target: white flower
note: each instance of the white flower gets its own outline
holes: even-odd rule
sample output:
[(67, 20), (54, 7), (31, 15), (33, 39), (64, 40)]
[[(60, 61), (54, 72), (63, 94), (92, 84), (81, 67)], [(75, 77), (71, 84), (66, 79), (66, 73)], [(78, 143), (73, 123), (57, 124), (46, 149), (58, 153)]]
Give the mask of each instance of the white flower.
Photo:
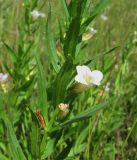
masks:
[(6, 74), (0, 73), (0, 82), (3, 82), (7, 80), (8, 76), (8, 74)]
[(92, 27), (88, 27), (89, 31), (93, 34), (96, 34), (97, 32), (97, 30)]
[(102, 80), (103, 76), (102, 72), (97, 70), (91, 71), (89, 67), (82, 65), (84, 66), (78, 66), (76, 67), (77, 73), (77, 75), (75, 77), (75, 81), (77, 81), (79, 83), (83, 84), (88, 87), (89, 87), (94, 84), (95, 85), (100, 85), (100, 81)]
[(60, 103), (58, 106), (61, 111), (66, 112), (69, 110), (69, 104)]
[(137, 43), (137, 31), (134, 31), (134, 38), (132, 42), (133, 43)]
[(61, 117), (65, 117), (69, 112), (69, 104), (60, 103), (58, 106), (61, 112)]
[(134, 31), (134, 35), (137, 36), (137, 31)]
[(104, 21), (107, 21), (108, 19), (109, 18), (105, 15), (101, 15), (101, 19)]
[(107, 83), (104, 87), (105, 91), (108, 92), (110, 91), (110, 83), (108, 81)]
[(33, 10), (31, 13), (31, 15), (35, 18), (41, 17), (45, 17), (45, 14), (36, 10)]
[(133, 41), (133, 43), (137, 43), (137, 38), (134, 38)]

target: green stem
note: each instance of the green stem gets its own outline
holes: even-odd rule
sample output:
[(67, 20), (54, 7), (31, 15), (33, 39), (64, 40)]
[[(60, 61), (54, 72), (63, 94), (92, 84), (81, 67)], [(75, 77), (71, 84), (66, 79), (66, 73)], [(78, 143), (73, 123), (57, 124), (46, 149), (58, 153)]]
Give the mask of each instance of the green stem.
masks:
[(57, 116), (59, 112), (59, 110), (60, 109), (56, 108), (51, 119), (49, 123), (48, 128), (47, 130), (50, 131), (54, 122), (55, 122)]

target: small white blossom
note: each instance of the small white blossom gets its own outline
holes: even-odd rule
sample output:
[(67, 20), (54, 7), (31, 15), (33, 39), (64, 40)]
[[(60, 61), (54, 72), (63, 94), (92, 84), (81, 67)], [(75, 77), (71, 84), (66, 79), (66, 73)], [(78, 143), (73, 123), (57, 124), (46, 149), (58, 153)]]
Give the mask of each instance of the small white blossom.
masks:
[(97, 70), (91, 71), (89, 67), (82, 65), (84, 66), (78, 66), (76, 67), (77, 73), (77, 75), (75, 77), (75, 81), (77, 81), (79, 83), (83, 84), (88, 87), (92, 86), (93, 84), (96, 85), (100, 85), (100, 81), (102, 80), (103, 76), (102, 72)]
[(31, 13), (32, 17), (36, 18), (41, 17), (45, 17), (45, 14), (36, 10), (33, 10)]
[(137, 31), (134, 31), (134, 37), (132, 43), (137, 43)]
[(137, 38), (134, 38), (133, 41), (133, 43), (137, 43)]
[(110, 91), (110, 83), (108, 82), (104, 87), (105, 91), (108, 92)]
[(61, 112), (61, 117), (65, 117), (69, 112), (69, 104), (60, 103), (58, 106)]
[(107, 21), (108, 19), (109, 18), (105, 15), (101, 15), (101, 19), (104, 21)]
[(60, 103), (58, 106), (61, 111), (65, 112), (67, 112), (65, 111), (69, 109), (69, 104)]
[(96, 34), (97, 32), (97, 30), (92, 27), (88, 27), (89, 31), (93, 34)]
[(8, 76), (8, 74), (6, 74), (0, 73), (0, 82), (3, 82), (7, 80)]
[(137, 31), (134, 31), (134, 35), (137, 36)]

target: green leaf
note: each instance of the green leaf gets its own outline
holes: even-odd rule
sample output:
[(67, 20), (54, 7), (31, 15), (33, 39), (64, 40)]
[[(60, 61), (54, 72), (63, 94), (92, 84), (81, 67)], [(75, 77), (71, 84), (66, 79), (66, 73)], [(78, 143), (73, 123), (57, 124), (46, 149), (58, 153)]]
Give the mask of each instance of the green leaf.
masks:
[(73, 62), (70, 60), (68, 60), (62, 67), (55, 80), (53, 91), (53, 102), (54, 106), (56, 106), (60, 103), (64, 101), (66, 94), (67, 89), (66, 91), (66, 89), (72, 78), (73, 74)]
[(107, 101), (103, 103), (97, 105), (91, 108), (86, 110), (87, 111), (84, 111), (76, 116), (74, 117), (76, 118), (73, 118), (65, 122), (54, 128), (53, 129), (53, 130), (57, 130), (65, 127), (72, 124), (73, 123), (88, 119), (89, 118), (94, 115), (94, 114), (100, 110), (104, 109), (105, 108), (113, 102), (111, 101), (115, 98), (112, 98)]
[(57, 73), (58, 73), (60, 68), (58, 64), (59, 62), (59, 61), (55, 47), (54, 41), (51, 28), (51, 10), (50, 13), (48, 15), (46, 27), (46, 36), (45, 34), (46, 43), (47, 51), (49, 55), (50, 60), (54, 69), (56, 72)]
[(41, 157), (40, 152), (40, 137), (41, 139), (40, 134), (41, 136), (40, 130), (41, 132), (40, 128), (40, 124), (38, 119), (36, 115), (31, 109), (30, 107), (29, 109), (31, 113), (32, 120), (31, 127), (31, 132), (30, 136), (32, 137), (30, 137), (31, 143), (30, 141), (31, 147), (31, 153), (33, 157), (33, 158), (38, 159), (40, 159), (40, 155)]
[(93, 19), (106, 7), (110, 1), (111, 0), (100, 0), (100, 1), (95, 7), (91, 14), (91, 16), (86, 19), (83, 23), (82, 26), (82, 30), (84, 26), (84, 28), (88, 26)]
[(28, 58), (27, 57), (29, 53), (30, 55), (30, 51), (34, 43), (32, 42), (29, 44), (28, 45), (25, 50), (21, 58), (22, 59)]
[(38, 124), (34, 123), (32, 123), (31, 128), (32, 132), (31, 133), (31, 152), (33, 156), (33, 158), (38, 159), (36, 158), (40, 158), (40, 141), (39, 143), (40, 139), (40, 127), (39, 129)]
[(98, 111), (107, 107), (112, 101), (112, 99), (109, 100), (101, 104), (99, 104), (95, 106), (90, 109), (88, 109), (85, 111), (81, 113), (74, 118), (67, 121), (62, 124), (64, 126), (71, 124), (75, 122), (80, 122), (78, 121), (84, 120), (91, 117), (93, 115)]
[(48, 157), (53, 153), (54, 153), (54, 151), (59, 140), (62, 134), (62, 130), (58, 131), (60, 132), (55, 132), (53, 133), (53, 137), (52, 138), (47, 140), (47, 143), (46, 140), (46, 136), (48, 135), (45, 135), (45, 136), (42, 143), (45, 142), (46, 142), (46, 143), (46, 148), (42, 148), (43, 147), (45, 146), (45, 145), (42, 145), (41, 148), (41, 150), (43, 153), (42, 154), (42, 158), (41, 156), (42, 160), (44, 160)]
[[(117, 47), (114, 47), (110, 49), (109, 50), (99, 54), (98, 53), (95, 57), (94, 55), (94, 59), (93, 57), (92, 59), (85, 62), (84, 65), (87, 65), (94, 61), (97, 62), (94, 60), (96, 60), (102, 57), (103, 56), (104, 56), (112, 52), (116, 49), (120, 47), (119, 46), (115, 46)], [(77, 65), (78, 65), (78, 64), (77, 63)]]
[[(72, 157), (76, 157), (74, 156), (80, 154), (85, 151), (87, 144), (88, 143), (85, 143), (78, 145), (76, 149), (75, 147), (75, 151), (74, 148), (71, 149), (69, 155), (67, 156)], [(74, 160), (74, 158), (71, 159)], [(67, 160), (69, 160), (68, 158)]]
[(4, 41), (3, 43), (6, 48), (8, 52), (7, 52), (10, 56), (13, 62), (16, 63), (17, 63), (17, 58), (16, 54), (13, 49), (8, 46)]
[(79, 135), (76, 140), (75, 147), (76, 150), (77, 148), (80, 144), (82, 144), (83, 141), (87, 138), (88, 134), (88, 132), (89, 126), (85, 128), (84, 128)]
[(84, 11), (86, 6), (87, 0), (81, 0), (77, 1), (75, 0), (71, 0), (71, 1), (69, 5), (69, 12), (71, 16), (72, 17), (76, 17), (77, 15), (81, 17), (82, 19), (83, 13)]
[(31, 86), (34, 82), (35, 78), (34, 74), (33, 76), (31, 76), (29, 80), (24, 82), (20, 88), (18, 88), (18, 90), (23, 91), (28, 91), (31, 87)]
[(8, 158), (2, 154), (0, 152), (0, 160), (9, 160), (9, 158)]
[(43, 154), (45, 151), (45, 150), (47, 143), (47, 139), (48, 135), (46, 131), (45, 130), (41, 141), (40, 148), (40, 152), (42, 156)]
[(46, 122), (46, 125), (48, 125), (48, 106), (47, 99), (46, 84), (46, 80), (43, 67), (40, 61), (40, 57), (37, 55), (36, 54), (36, 58), (38, 69), (38, 84), (39, 92), (39, 96), (38, 103), (39, 101), (39, 106), (41, 109), (43, 115)]
[(38, 3), (37, 5), (38, 1), (39, 0), (33, 0), (32, 3), (31, 11), (32, 10), (33, 10), (37, 7)]
[(6, 70), (13, 79), (14, 79), (14, 75), (12, 69), (11, 70), (5, 62), (4, 65), (4, 66)]
[(68, 142), (67, 145), (62, 151), (56, 158), (56, 160), (58, 160), (65, 159), (68, 155), (73, 145), (74, 141), (70, 141), (72, 142)]
[(21, 147), (20, 146), (20, 145), (17, 139), (12, 125), (9, 119), (5, 117), (4, 119), (7, 129), (8, 136), (9, 142), (9, 148), (11, 156), (14, 160), (26, 160), (26, 159)]
[(60, 20), (58, 18), (58, 26), (59, 34), (60, 42), (63, 43), (64, 39), (64, 37), (61, 24)]
[(42, 160), (46, 158), (51, 155), (51, 152), (52, 154), (55, 148), (55, 139), (52, 139), (47, 142), (47, 147), (46, 145), (45, 151), (42, 156)]
[(68, 10), (67, 5), (65, 0), (60, 0), (61, 3), (63, 7), (66, 19), (66, 22), (69, 23), (70, 19), (69, 11)]
[(70, 55), (74, 58), (75, 58), (75, 54), (77, 45), (80, 41), (81, 37), (80, 36), (80, 29), (82, 17), (83, 8), (83, 4), (86, 2), (81, 0), (80, 1), (76, 1), (72, 2), (72, 10), (74, 10), (72, 15), (72, 20), (66, 33), (66, 35), (63, 50), (64, 48), (64, 53), (67, 60), (68, 55)]

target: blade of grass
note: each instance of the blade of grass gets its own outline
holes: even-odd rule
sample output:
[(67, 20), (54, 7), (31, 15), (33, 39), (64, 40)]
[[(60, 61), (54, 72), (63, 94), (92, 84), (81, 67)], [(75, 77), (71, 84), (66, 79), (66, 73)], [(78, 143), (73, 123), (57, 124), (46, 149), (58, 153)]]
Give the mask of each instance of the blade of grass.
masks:
[(65, 159), (68, 155), (74, 143), (74, 141), (70, 141), (72, 142), (68, 142), (67, 145), (62, 151), (56, 158), (56, 160), (58, 160)]
[(67, 5), (65, 0), (60, 0), (61, 3), (63, 7), (66, 19), (67, 24), (68, 24), (70, 20), (70, 16), (68, 10)]
[(46, 148), (42, 148), (40, 149), (44, 151), (44, 152), (41, 157), (42, 160), (44, 160), (50, 156), (55, 150), (57, 144), (62, 134), (62, 133), (61, 129), (59, 132), (54, 132), (53, 136), (50, 140), (49, 138), (46, 144)]
[(16, 137), (14, 130), (11, 123), (9, 119), (5, 116), (4, 120), (7, 128), (8, 134), (9, 143), (9, 147), (11, 154), (12, 158), (15, 160), (26, 160), (25, 156)]
[(9, 160), (9, 158), (8, 158), (2, 154), (0, 152), (0, 160)]
[(96, 57), (95, 55), (93, 59), (89, 60), (88, 61), (84, 63), (84, 65), (88, 65), (89, 64), (93, 61), (94, 61), (98, 59), (102, 56), (104, 56), (112, 52), (116, 49), (120, 47), (121, 46), (117, 46), (115, 47), (114, 47), (109, 50), (102, 53), (96, 55)]
[(51, 28), (51, 10), (48, 15), (46, 26), (46, 33), (45, 37), (46, 43), (47, 51), (49, 55), (50, 60), (54, 69), (56, 73), (58, 73), (60, 68), (58, 64), (59, 63), (59, 59), (58, 59), (54, 43), (53, 36)]
[(74, 58), (75, 58), (76, 47), (80, 40), (81, 39), (80, 34), (80, 29), (82, 17), (83, 10), (83, 6), (85, 3), (85, 1), (81, 1), (81, 0), (79, 2), (77, 1), (73, 1), (72, 3), (71, 12), (72, 20), (66, 33), (65, 41), (64, 42), (64, 46), (63, 48), (66, 59), (67, 59), (67, 58), (69, 54)]
[(53, 102), (56, 107), (59, 103), (63, 102), (66, 94), (66, 90), (67, 86), (72, 78), (73, 72), (73, 62), (70, 60), (68, 60), (62, 67), (59, 73), (56, 78), (53, 91)]
[(13, 62), (16, 63), (17, 63), (17, 58), (16, 54), (12, 48), (8, 46), (4, 41), (3, 43), (6, 48), (8, 52), (7, 52), (10, 56)]
[(36, 59), (38, 68), (38, 79), (39, 95), (39, 101), (38, 99), (39, 103), (39, 107), (41, 108), (42, 112), (43, 115), (46, 122), (46, 125), (48, 125), (48, 106), (47, 99), (46, 84), (46, 79), (44, 75), (45, 75), (44, 72), (43, 67), (40, 61), (40, 59), (38, 55), (36, 55)]
[(91, 14), (91, 16), (84, 21), (82, 25), (82, 29), (89, 25), (92, 20), (105, 8), (108, 4), (110, 0), (100, 0), (100, 1), (95, 7)]
[(109, 105), (111, 104), (114, 99), (115, 98), (112, 98), (107, 101), (103, 103), (99, 104), (95, 106), (90, 109), (88, 109), (85, 111), (76, 116), (74, 116), (76, 117), (65, 122), (54, 128), (53, 129), (53, 130), (57, 130), (65, 127), (72, 124), (73, 123), (88, 119), (89, 118), (94, 115), (94, 114), (100, 110), (104, 109), (105, 108)]
[(40, 146), (39, 148), (40, 144), (39, 146), (40, 138), (40, 127), (39, 129), (38, 125), (35, 124), (37, 123), (32, 123), (31, 128), (32, 132), (31, 133), (31, 152), (33, 156), (33, 158), (38, 159), (40, 158)]

